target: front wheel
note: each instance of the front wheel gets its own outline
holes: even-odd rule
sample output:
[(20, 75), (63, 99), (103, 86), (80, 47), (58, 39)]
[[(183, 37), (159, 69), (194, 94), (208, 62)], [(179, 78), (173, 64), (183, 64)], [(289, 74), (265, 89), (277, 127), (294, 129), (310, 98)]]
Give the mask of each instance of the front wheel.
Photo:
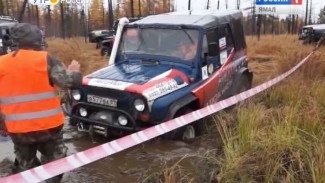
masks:
[[(185, 141), (194, 139), (196, 137), (200, 134), (200, 125), (203, 125), (198, 123), (201, 123), (197, 121), (180, 128), (174, 130), (163, 135), (163, 139), (170, 140), (181, 140)], [(180, 111), (176, 113), (174, 118), (176, 118), (189, 113), (193, 111), (192, 109), (181, 109)]]
[(182, 134), (181, 140), (189, 140), (194, 139), (197, 135), (195, 128), (193, 125), (188, 125), (182, 128), (184, 128), (183, 134), (182, 132), (181, 136)]

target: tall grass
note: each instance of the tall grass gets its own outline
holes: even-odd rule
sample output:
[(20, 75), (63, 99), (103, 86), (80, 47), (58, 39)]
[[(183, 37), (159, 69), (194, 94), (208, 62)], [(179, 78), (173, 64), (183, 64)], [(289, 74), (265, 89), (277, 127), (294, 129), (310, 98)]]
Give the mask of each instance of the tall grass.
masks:
[[(213, 173), (215, 182), (286, 182), (290, 183), (301, 182), (311, 182), (316, 183), (325, 182), (325, 92), (325, 48), (321, 48), (312, 58), (295, 73), (284, 81), (262, 93), (250, 99), (230, 112), (224, 112), (214, 115), (215, 129), (219, 134), (223, 144), (221, 154), (207, 154), (202, 156), (220, 170)], [(253, 37), (248, 37), (248, 47), (249, 65), (254, 74), (254, 85), (259, 84), (287, 70), (312, 51), (313, 45), (301, 45), (296, 36), (281, 35), (279, 36), (262, 36), (260, 43)], [(164, 183), (178, 182), (178, 180), (161, 179)]]
[[(324, 144), (325, 140), (324, 119), (325, 115), (324, 111), (325, 97), (324, 72), (323, 74), (325, 64), (318, 61), (325, 59), (324, 54), (319, 52), (302, 68), (283, 82), (255, 98), (244, 106), (240, 107), (226, 115), (235, 116), (233, 122), (235, 125), (230, 128), (224, 127), (221, 122), (222, 118), (216, 121), (216, 125), (220, 134), (225, 134), (225, 132), (233, 136), (222, 138), (223, 142), (223, 153), (218, 159), (221, 170), (216, 178), (221, 182), (321, 182), (325, 182), (325, 161), (324, 157), (325, 153)], [(291, 46), (298, 42), (289, 37), (285, 40), (283, 36), (278, 37), (273, 37), (273, 42), (261, 43), (261, 47), (255, 49), (255, 53), (268, 55), (276, 52), (276, 57), (281, 58), (281, 60), (274, 59), (270, 61), (277, 62), (278, 69), (278, 73), (286, 70), (303, 57), (307, 55), (310, 50), (310, 46)], [(278, 44), (276, 48), (272, 46), (274, 42)], [(270, 39), (266, 37), (261, 41)]]

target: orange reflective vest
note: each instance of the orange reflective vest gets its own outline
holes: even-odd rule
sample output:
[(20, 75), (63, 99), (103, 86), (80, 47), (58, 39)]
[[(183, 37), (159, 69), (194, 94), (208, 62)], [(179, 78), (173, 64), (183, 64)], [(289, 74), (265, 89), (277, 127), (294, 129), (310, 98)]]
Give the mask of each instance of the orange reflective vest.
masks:
[(12, 53), (0, 57), (0, 106), (1, 110), (5, 115), (5, 124), (9, 133), (24, 133), (49, 129), (63, 125), (64, 117), (60, 105), (60, 101), (55, 92), (55, 87), (51, 86), (49, 82), (47, 63), (47, 52), (41, 51), (25, 50), (21, 49), (14, 57)]

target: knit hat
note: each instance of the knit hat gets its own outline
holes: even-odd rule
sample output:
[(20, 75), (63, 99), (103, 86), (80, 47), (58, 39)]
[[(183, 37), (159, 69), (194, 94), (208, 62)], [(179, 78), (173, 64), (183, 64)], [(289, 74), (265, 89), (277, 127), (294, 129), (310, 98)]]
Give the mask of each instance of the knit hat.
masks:
[(42, 45), (42, 34), (39, 28), (36, 26), (26, 23), (18, 23), (12, 27), (10, 31), (10, 36), (13, 41), (14, 44), (19, 48), (36, 49), (40, 49)]

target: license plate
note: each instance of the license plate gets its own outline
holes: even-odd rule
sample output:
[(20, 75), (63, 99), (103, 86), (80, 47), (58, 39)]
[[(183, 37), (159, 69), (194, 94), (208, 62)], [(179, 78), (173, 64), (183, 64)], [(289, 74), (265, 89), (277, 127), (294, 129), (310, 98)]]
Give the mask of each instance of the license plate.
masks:
[(98, 104), (105, 105), (113, 107), (117, 107), (117, 100), (115, 99), (113, 99), (102, 97), (91, 95), (87, 95), (87, 100), (88, 102)]

